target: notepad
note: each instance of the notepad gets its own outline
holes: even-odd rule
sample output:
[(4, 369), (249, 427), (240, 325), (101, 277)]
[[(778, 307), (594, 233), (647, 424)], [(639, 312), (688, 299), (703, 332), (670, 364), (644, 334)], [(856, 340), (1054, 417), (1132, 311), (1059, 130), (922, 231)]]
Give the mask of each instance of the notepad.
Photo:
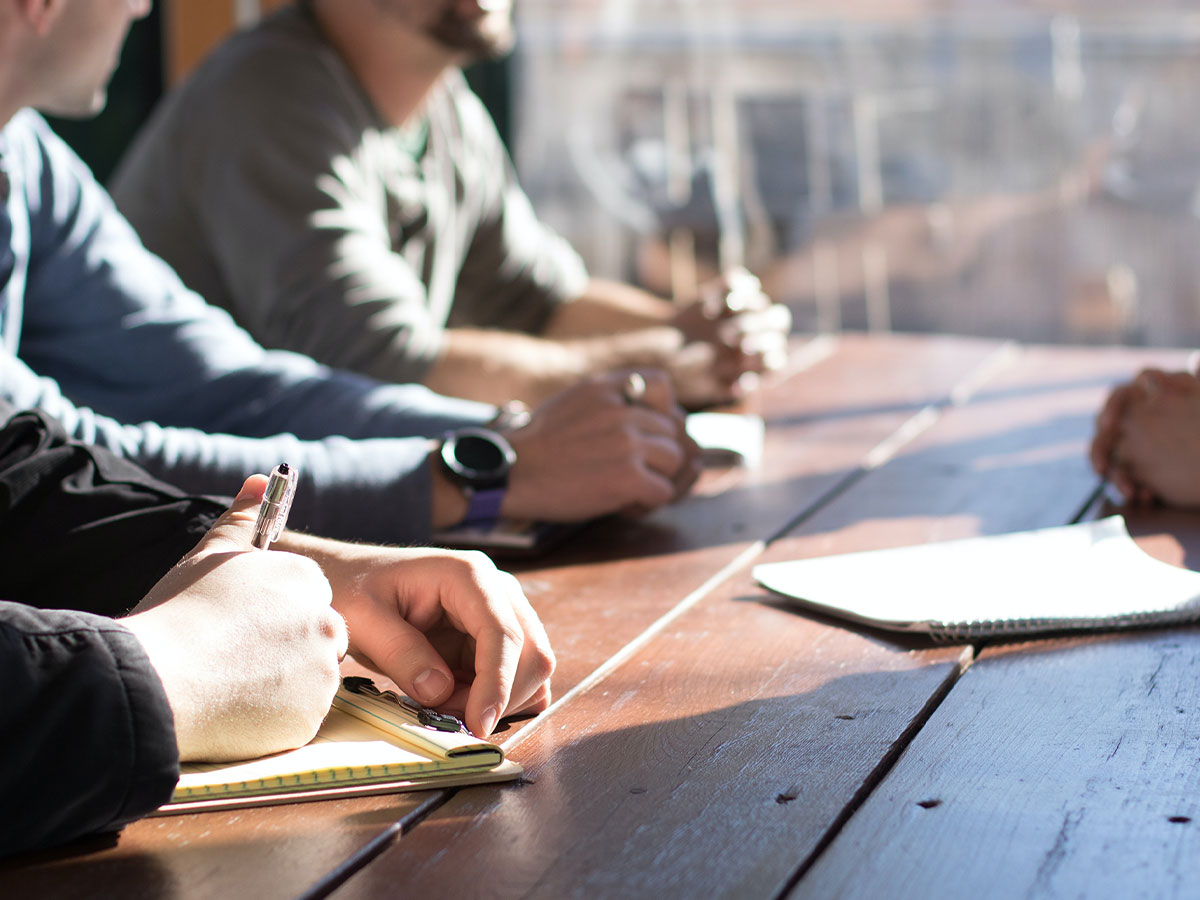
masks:
[(815, 611), (882, 629), (928, 634), (945, 641), (1048, 632), (1105, 630), (1200, 621), (1200, 573), (1166, 564), (1145, 554), (1131, 539), (1120, 515), (1101, 520), (1062, 527), (906, 547), (757, 565), (752, 574), (761, 585)]
[(185, 763), (171, 801), (158, 811), (162, 813), (193, 811), (211, 807), (252, 806), (355, 794), (382, 793), (508, 780), (518, 777), (522, 771), (520, 765), (506, 758), (500, 747), (466, 733), (441, 730), (421, 725), (417, 714), (402, 706), (393, 695), (370, 696), (350, 690), (343, 683), (317, 735), (309, 744), (294, 750), (240, 763)]

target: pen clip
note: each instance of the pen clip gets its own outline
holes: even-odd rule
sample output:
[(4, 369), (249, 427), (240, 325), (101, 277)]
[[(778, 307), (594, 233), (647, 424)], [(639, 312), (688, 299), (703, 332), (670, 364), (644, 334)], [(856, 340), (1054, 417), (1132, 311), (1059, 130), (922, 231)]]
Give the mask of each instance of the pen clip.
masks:
[(424, 707), (407, 697), (390, 690), (380, 690), (370, 678), (359, 676), (345, 676), (342, 680), (343, 687), (352, 692), (392, 702), (400, 706), (417, 718), (419, 724), (432, 730), (447, 732), (458, 732), (470, 734), (461, 720), (454, 716)]

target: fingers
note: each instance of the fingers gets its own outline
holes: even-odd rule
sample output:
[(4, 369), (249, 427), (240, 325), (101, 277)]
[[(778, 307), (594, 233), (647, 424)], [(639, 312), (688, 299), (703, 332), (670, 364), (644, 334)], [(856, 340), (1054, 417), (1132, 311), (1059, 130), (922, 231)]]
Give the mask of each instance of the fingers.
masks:
[[(454, 635), (443, 633), (433, 638), (447, 659), (458, 660), (458, 683), (444, 707), (460, 714), (474, 734), (485, 735), (493, 730), (499, 718), (521, 712), (536, 712), (548, 707), (551, 694), (549, 681), (556, 664), (546, 633), (515, 579), (511, 575), (493, 570), (477, 588), (446, 599), (448, 617), (456, 620)], [(518, 630), (512, 633), (509, 612), (514, 616)], [(496, 617), (497, 609), (488, 605), (498, 602), (503, 615)]]
[(630, 370), (610, 372), (589, 378), (546, 401), (534, 414), (528, 425), (508, 435), (517, 454), (503, 508), (506, 517), (570, 521), (610, 514), (635, 503), (657, 506), (670, 501), (677, 494), (673, 482), (691, 453), (682, 409), (676, 404), (671, 378), (660, 370), (637, 370), (635, 379)]
[(1142, 373), (1153, 394), (1162, 391), (1195, 392), (1199, 386), (1196, 377), (1189, 372), (1167, 372), (1156, 370), (1148, 370)]
[(792, 322), (790, 310), (781, 304), (771, 304), (766, 307), (732, 314), (720, 322), (717, 329), (717, 373), (724, 383), (733, 384), (739, 375), (749, 372), (759, 373), (778, 370), (786, 364), (788, 336)]
[(688, 493), (698, 479), (703, 469), (702, 460), (702, 451), (699, 445), (689, 437), (685, 435), (685, 460), (676, 472), (673, 478), (674, 493), (672, 500), (679, 499)]
[(260, 474), (248, 477), (228, 510), (220, 516), (214, 525), (188, 557), (209, 553), (251, 550), (257, 512), (267, 484), (267, 476)]
[(656, 411), (664, 416), (681, 415), (670, 378), (666, 373), (657, 369), (631, 369), (617, 371), (603, 375), (601, 383), (607, 385), (619, 405)]
[(532, 710), (539, 711), (548, 706), (551, 695), (550, 680), (555, 670), (557, 663), (549, 638), (540, 619), (525, 595), (517, 579), (509, 573), (497, 571), (497, 575), (508, 582), (514, 612), (520, 624), (524, 638), (521, 661), (512, 683), (509, 713)]
[[(454, 677), (449, 666), (422, 631), (398, 614), (394, 607), (380, 603), (368, 605), (356, 610), (354, 621), (355, 653), (361, 655), (395, 682), (407, 694), (426, 706), (437, 706), (447, 702), (454, 688)], [(414, 572), (411, 577), (419, 579), (421, 574)]]
[(692, 407), (735, 400), (754, 388), (756, 375), (783, 368), (787, 360), (788, 338), (792, 325), (791, 312), (785, 305), (773, 303), (762, 290), (758, 279), (745, 270), (733, 270), (724, 277), (705, 286), (700, 301), (678, 315), (676, 324), (684, 334), (686, 343), (678, 357), (702, 346), (709, 351), (701, 368), (697, 368), (696, 360), (687, 361), (677, 358), (671, 365), (681, 396)]
[(700, 449), (686, 431), (686, 421), (682, 415), (669, 418), (644, 410), (634, 411), (636, 427), (628, 433), (630, 445), (625, 454), (634, 466), (635, 481), (628, 482), (635, 495), (631, 498), (637, 507), (654, 508), (673, 501), (687, 492), (698, 478), (700, 471)]
[[(332, 588), (316, 561), (290, 553), (257, 551), (245, 548), (221, 553), (204, 553), (204, 549), (236, 543), (236, 537), (221, 536), (201, 544), (200, 551), (167, 573), (124, 621), (144, 645), (172, 705), (181, 759), (247, 758), (300, 745), (312, 737), (328, 709), (338, 681), (338, 659), (346, 653), (348, 637), (345, 621), (331, 608)], [(234, 516), (255, 494), (253, 489), (235, 502)], [(263, 696), (273, 695), (269, 710), (263, 710)], [(285, 685), (286, 691), (263, 690), (272, 685)]]
[(740, 346), (743, 339), (748, 336), (760, 335), (783, 336), (790, 331), (792, 320), (790, 310), (782, 304), (773, 304), (760, 309), (754, 309), (733, 314), (720, 323), (718, 333), (723, 343), (731, 347)]
[(1121, 419), (1135, 391), (1132, 383), (1116, 387), (1110, 394), (1097, 417), (1096, 428), (1089, 455), (1094, 470), (1103, 477), (1109, 477), (1113, 459), (1113, 454), (1118, 436)]
[(669, 376), (659, 370), (626, 374), (623, 384), (629, 386), (633, 377), (638, 379), (640, 403), (630, 404), (627, 390), (625, 399), (629, 409), (625, 436), (629, 446), (617, 449), (614, 458), (626, 457), (634, 462), (642, 476), (635, 503), (652, 507), (667, 503), (686, 492), (699, 474), (699, 449), (686, 433), (686, 421), (683, 411), (674, 401), (674, 395)]
[(701, 300), (706, 316), (716, 319), (750, 310), (761, 310), (770, 305), (770, 298), (763, 292), (760, 279), (744, 267), (736, 266), (729, 269), (719, 277), (701, 287)]
[(498, 570), (486, 556), (477, 552), (431, 551), (404, 551), (402, 563), (389, 565), (393, 593), (381, 590), (370, 604), (357, 604), (352, 618), (355, 656), (368, 661), (420, 703), (459, 713), (470, 730), (481, 737), (491, 733), (500, 717), (522, 710), (543, 708), (549, 697), (548, 680), (556, 665), (546, 632), (515, 578)]
[[(489, 735), (503, 715), (526, 709), (537, 694), (549, 698), (548, 680), (556, 664), (545, 631), (514, 577), (497, 571), (490, 580), (494, 593), (493, 603), (474, 605), (463, 623), (474, 639), (476, 675), (468, 696), (465, 713), (468, 724), (476, 734)], [(475, 723), (480, 730), (475, 731), (471, 723)]]
[(1114, 388), (1097, 415), (1095, 433), (1089, 449), (1089, 461), (1096, 472), (1111, 481), (1120, 489), (1117, 478), (1128, 479), (1128, 473), (1118, 473), (1118, 446), (1128, 422), (1140, 412), (1158, 409), (1172, 397), (1197, 391), (1200, 385), (1190, 372), (1168, 372), (1157, 369), (1144, 369), (1130, 382)]

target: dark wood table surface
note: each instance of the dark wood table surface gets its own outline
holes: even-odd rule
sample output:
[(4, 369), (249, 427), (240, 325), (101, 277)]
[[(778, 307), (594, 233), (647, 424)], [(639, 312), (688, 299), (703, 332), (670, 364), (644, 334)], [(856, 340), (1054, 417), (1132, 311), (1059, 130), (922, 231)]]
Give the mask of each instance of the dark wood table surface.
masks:
[[(848, 335), (799, 342), (790, 370), (771, 379), (748, 405), (768, 421), (761, 466), (710, 470), (689, 499), (640, 521), (599, 521), (546, 557), (514, 569), (545, 621), (560, 661), (553, 708), (535, 719), (508, 723), (499, 739), (528, 772), (522, 783), (146, 819), (111, 837), (0, 863), (0, 897), (228, 898), (333, 897), (927, 897), (1194, 896), (1200, 889), (1200, 629), (1190, 627), (998, 644), (944, 645), (892, 636), (795, 611), (757, 587), (749, 572), (756, 563), (1059, 525), (1111, 511), (1084, 459), (1094, 415), (1110, 386), (1147, 364), (1183, 368), (1184, 351), (1043, 347), (949, 337)], [(1200, 516), (1159, 510), (1124, 513), (1138, 543), (1160, 559), (1200, 569)]]

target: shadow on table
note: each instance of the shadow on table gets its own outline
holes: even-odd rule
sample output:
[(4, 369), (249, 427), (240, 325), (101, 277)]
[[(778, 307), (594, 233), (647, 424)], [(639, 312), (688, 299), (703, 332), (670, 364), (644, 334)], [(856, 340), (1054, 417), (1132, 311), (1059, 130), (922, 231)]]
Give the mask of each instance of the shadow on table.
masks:
[[(570, 734), (552, 722), (513, 753), (525, 763), (531, 784), (498, 790), (464, 790), (354, 879), (355, 896), (382, 896), (386, 884), (404, 871), (406, 887), (416, 895), (439, 884), (448, 896), (483, 872), (496, 896), (773, 896), (818, 846), (865, 786), (886, 772), (933, 696), (943, 690), (953, 664), (914, 666), (899, 652), (890, 671), (838, 676), (822, 670), (818, 684), (792, 671), (758, 684), (728, 682), (728, 672), (691, 670), (661, 677), (655, 690), (641, 691), (620, 708), (618, 721), (638, 724), (609, 728), (601, 696), (583, 699), (580, 707), (595, 708), (593, 721)], [(732, 694), (755, 698), (704, 709), (713, 698)], [(579, 709), (569, 718), (578, 725)]]

